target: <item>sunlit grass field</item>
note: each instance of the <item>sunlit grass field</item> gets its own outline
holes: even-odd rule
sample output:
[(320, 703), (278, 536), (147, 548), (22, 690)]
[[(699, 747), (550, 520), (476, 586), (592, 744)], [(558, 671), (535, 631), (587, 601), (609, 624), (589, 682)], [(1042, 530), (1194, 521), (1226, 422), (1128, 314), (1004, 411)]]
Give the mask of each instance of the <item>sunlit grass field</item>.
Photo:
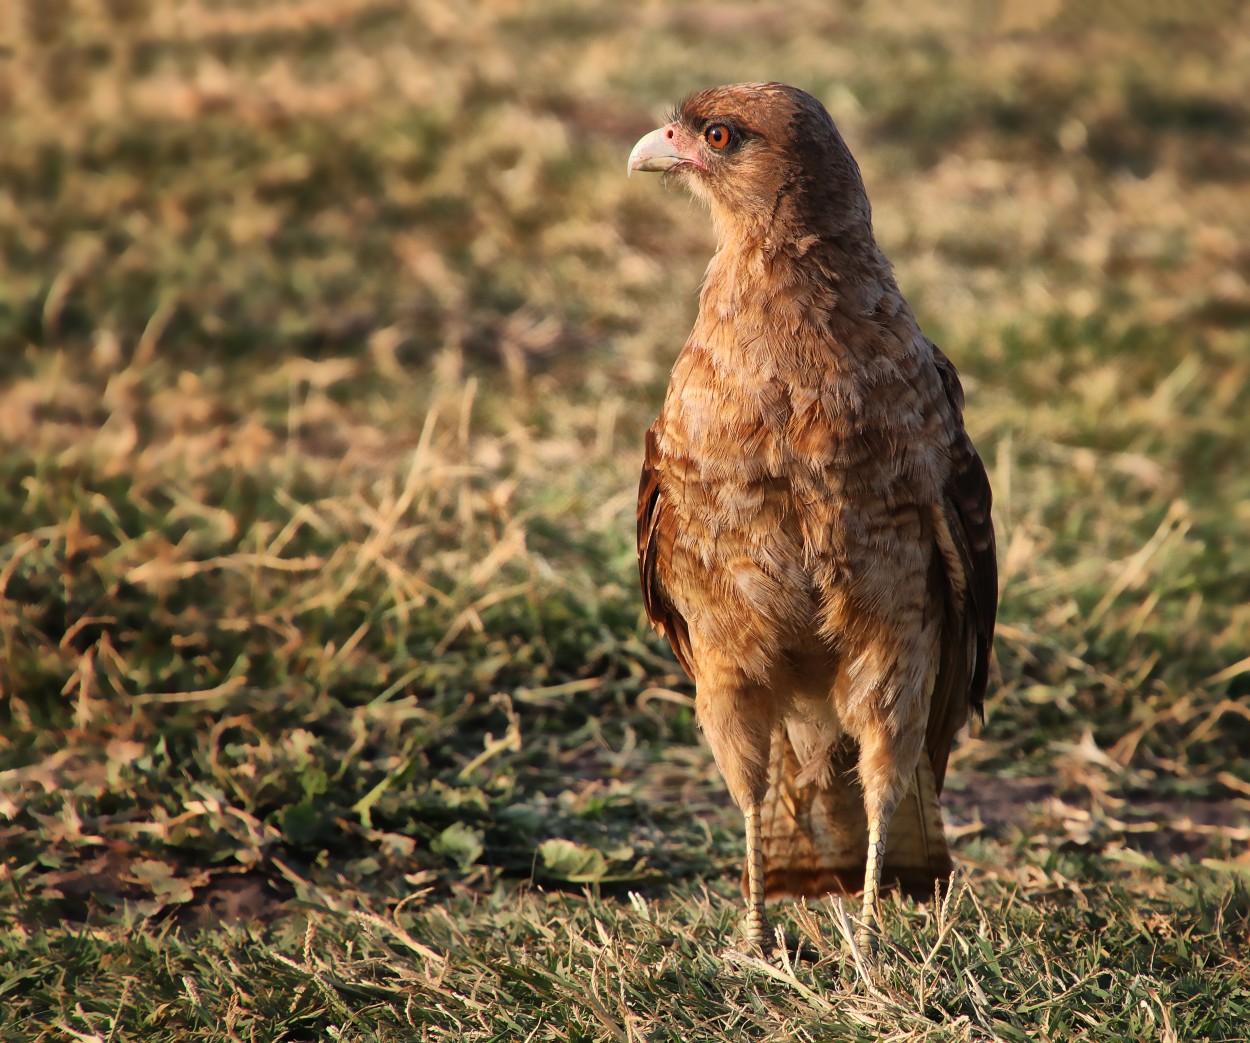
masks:
[[(1240, 5), (937, 3), (886, 5), (479, 0), (13, 0), (0, 19), (0, 1040), (84, 1040), (1242, 1040), (1250, 1032), (1250, 14)], [(690, 90), (747, 79), (786, 79), (824, 99), (862, 165), (882, 243), (923, 326), (962, 370), (971, 429), (995, 487), (1003, 606), (987, 715), (956, 748), (945, 803), (960, 870), (943, 902), (889, 901), (877, 974), (857, 968), (838, 906), (778, 907), (790, 948), (768, 963), (739, 950), (741, 826), (693, 721), (691, 685), (643, 619), (632, 540), (641, 444), (693, 315), (712, 236), (703, 211), (655, 178), (624, 178), (628, 148)]]

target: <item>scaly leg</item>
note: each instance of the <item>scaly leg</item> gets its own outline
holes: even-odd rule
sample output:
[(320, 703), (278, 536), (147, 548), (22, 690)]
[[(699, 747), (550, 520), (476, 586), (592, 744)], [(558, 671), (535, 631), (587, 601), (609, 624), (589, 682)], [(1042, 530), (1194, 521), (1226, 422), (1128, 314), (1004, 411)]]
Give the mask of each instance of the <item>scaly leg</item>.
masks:
[(893, 808), (883, 815), (879, 812), (870, 822), (862, 909), (859, 928), (856, 934), (856, 945), (866, 957), (871, 957), (876, 949), (876, 929), (879, 918), (878, 907), (889, 820)]
[(744, 810), (746, 836), (748, 889), (747, 940), (765, 952), (769, 952), (771, 941), (765, 908), (764, 883), (764, 863), (759, 806), (753, 805)]

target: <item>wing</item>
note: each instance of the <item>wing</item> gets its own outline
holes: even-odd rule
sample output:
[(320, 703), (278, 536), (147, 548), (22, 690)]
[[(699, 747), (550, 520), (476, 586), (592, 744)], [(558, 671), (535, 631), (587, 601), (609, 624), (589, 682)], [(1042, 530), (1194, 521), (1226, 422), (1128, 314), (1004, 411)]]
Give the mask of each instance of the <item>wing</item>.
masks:
[(945, 574), (939, 581), (946, 604), (944, 638), (931, 709), (926, 744), (940, 794), (953, 737), (966, 722), (970, 709), (982, 715), (998, 603), (998, 582), (994, 532), (991, 515), (992, 495), (986, 471), (963, 425), (964, 394), (955, 368), (940, 350), (933, 347), (934, 360), (957, 426), (951, 450), (952, 466), (942, 506), (945, 526), (939, 526), (940, 558)]
[(689, 676), (694, 680), (695, 674), (689, 632), (686, 622), (673, 606), (663, 587), (662, 577), (670, 567), (675, 530), (675, 521), (671, 510), (665, 502), (660, 486), (658, 469), (659, 455), (654, 428), (647, 431), (637, 510), (637, 542), (639, 567), (644, 606), (653, 627), (668, 640), (677, 658)]

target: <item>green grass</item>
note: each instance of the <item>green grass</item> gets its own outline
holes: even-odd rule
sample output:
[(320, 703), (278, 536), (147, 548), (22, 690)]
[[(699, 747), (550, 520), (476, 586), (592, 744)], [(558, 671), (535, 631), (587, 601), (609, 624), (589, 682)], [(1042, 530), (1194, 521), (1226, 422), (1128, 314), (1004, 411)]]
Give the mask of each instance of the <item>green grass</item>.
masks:
[[(917, 4), (912, 16), (823, 5), (527, 5), (324, 0), (299, 3), (28, 2), (0, 14), (0, 476), (0, 1039), (858, 1040), (1242, 1040), (1250, 1023), (1250, 289), (1246, 19), (1225, 10), (1218, 37), (1190, 24), (1117, 30), (1110, 9), (1023, 27)], [(864, 167), (881, 239), (922, 322), (964, 373), (969, 423), (994, 483), (1004, 596), (987, 720), (957, 746), (945, 802), (961, 870), (945, 902), (888, 902), (880, 973), (867, 980), (829, 903), (778, 907), (788, 955), (768, 965), (737, 952), (742, 829), (693, 721), (690, 685), (640, 612), (632, 539), (640, 445), (690, 321), (711, 242), (703, 212), (653, 179), (623, 179), (627, 149), (683, 93), (713, 83), (776, 76), (810, 87), (826, 100)]]

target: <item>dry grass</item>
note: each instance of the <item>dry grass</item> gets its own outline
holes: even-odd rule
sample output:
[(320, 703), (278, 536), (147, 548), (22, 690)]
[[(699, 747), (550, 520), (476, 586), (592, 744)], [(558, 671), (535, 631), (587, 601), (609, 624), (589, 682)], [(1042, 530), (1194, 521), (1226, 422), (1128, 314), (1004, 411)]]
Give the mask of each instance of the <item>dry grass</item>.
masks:
[[(1013, 5), (867, 7), (489, 2), (353, 0), (28, 0), (0, 10), (0, 442), (0, 1036), (53, 1039), (1240, 1039), (1250, 1018), (1247, 966), (1250, 694), (1250, 193), (1250, 27), (1240, 9), (1208, 4), (1186, 26), (1110, 3), (1025, 24)], [(925, 327), (960, 365), (995, 489), (1004, 588), (997, 674), (985, 724), (956, 751), (948, 805), (966, 882), (943, 904), (896, 903), (880, 979), (864, 982), (829, 906), (784, 911), (792, 958), (768, 965), (734, 953), (741, 829), (692, 722), (688, 685), (640, 618), (631, 525), (642, 431), (654, 413), (711, 245), (702, 213), (676, 194), (621, 176), (628, 147), (681, 94), (704, 85), (773, 75), (823, 96), (862, 161), (883, 242)]]

